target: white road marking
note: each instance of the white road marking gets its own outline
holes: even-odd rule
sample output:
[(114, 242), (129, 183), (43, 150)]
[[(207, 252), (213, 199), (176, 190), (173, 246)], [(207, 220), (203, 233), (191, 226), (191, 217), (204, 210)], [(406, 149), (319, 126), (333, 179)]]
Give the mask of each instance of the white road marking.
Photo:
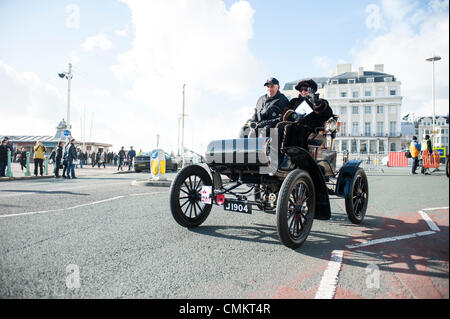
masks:
[(430, 208), (422, 209), (422, 211), (435, 210), (443, 209), (447, 209), (450, 207), (438, 207), (434, 208)]
[(324, 273), (317, 292), (314, 299), (333, 299), (336, 291), (336, 287), (338, 282), (338, 278), (343, 258), (344, 250), (333, 250), (330, 261), (327, 268)]
[(419, 212), (422, 217), (428, 225), (432, 231), (440, 231), (440, 230), (437, 226), (427, 214), (421, 210)]
[(365, 247), (378, 244), (383, 243), (401, 240), (406, 239), (419, 237), (433, 234), (437, 233), (434, 231), (427, 231), (423, 232), (413, 233), (411, 234), (398, 236), (385, 238), (378, 239), (360, 243), (358, 244), (350, 245), (346, 245), (347, 249), (352, 249), (356, 248)]
[[(49, 210), (42, 211), (32, 212), (21, 213), (4, 215), (0, 215), (0, 218), (22, 216), (40, 214), (55, 212), (58, 212), (66, 210), (71, 210), (82, 207), (95, 205), (98, 204), (115, 200), (126, 197), (127, 196), (137, 196), (142, 194), (128, 194), (130, 195), (117, 196), (115, 197), (102, 200), (78, 205), (72, 207), (64, 208)], [(160, 194), (165, 194), (168, 192), (156, 192), (152, 193), (144, 193), (141, 195)]]

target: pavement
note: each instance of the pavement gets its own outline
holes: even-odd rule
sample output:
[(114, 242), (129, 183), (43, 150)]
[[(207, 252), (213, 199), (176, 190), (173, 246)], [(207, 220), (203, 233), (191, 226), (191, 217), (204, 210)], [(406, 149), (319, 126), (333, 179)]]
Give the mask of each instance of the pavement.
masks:
[(343, 199), (331, 199), (332, 219), (327, 221), (314, 220), (311, 232), (303, 246), (293, 250), (283, 246), (278, 239), (275, 212), (254, 210), (252, 215), (227, 212), (215, 205), (203, 225), (188, 230), (175, 223), (170, 211), (168, 187), (132, 186), (134, 181), (148, 178), (141, 173), (114, 174), (114, 169), (81, 169), (76, 180), (49, 179), (39, 180), (18, 180), (0, 184), (0, 298), (181, 298), (306, 299), (321, 298), (346, 299), (449, 299), (449, 293), (449, 221), (449, 180), (442, 171), (427, 175), (410, 175), (408, 168), (386, 168), (384, 172), (368, 171), (369, 189), (369, 204), (365, 220), (361, 225), (352, 224), (347, 217)]

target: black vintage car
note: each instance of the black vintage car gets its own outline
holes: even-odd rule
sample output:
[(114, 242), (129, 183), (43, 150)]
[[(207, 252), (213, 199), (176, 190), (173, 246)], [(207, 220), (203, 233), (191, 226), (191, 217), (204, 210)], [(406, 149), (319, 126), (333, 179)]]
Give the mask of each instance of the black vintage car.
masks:
[[(369, 187), (365, 172), (359, 166), (362, 161), (347, 161), (337, 172), (336, 167), (336, 152), (332, 150), (338, 125), (337, 116), (333, 116), (320, 128), (316, 129), (316, 133), (309, 141), (308, 149), (294, 146), (285, 149), (295, 166), (291, 171), (280, 170), (277, 163), (279, 151), (276, 137), (254, 137), (213, 141), (207, 146), (206, 157), (201, 160), (206, 164), (187, 166), (179, 172), (172, 183), (170, 191), (170, 205), (172, 214), (177, 223), (186, 228), (196, 227), (203, 223), (210, 213), (213, 205), (223, 206), (223, 210), (251, 214), (253, 205), (262, 210), (276, 210), (276, 221), (279, 238), (284, 245), (291, 248), (296, 248), (302, 245), (309, 234), (314, 219), (331, 219), (330, 196), (345, 198), (345, 206), (349, 220), (355, 224), (359, 224), (364, 220), (369, 198)], [(223, 184), (222, 175), (228, 176), (229, 181)], [(250, 189), (239, 190), (239, 186), (248, 186)]]
[[(134, 165), (135, 171), (135, 172), (150, 171), (151, 152), (143, 152), (136, 156)], [(178, 168), (178, 166), (176, 162), (169, 154), (165, 153), (166, 167), (166, 171), (172, 171), (176, 172)]]

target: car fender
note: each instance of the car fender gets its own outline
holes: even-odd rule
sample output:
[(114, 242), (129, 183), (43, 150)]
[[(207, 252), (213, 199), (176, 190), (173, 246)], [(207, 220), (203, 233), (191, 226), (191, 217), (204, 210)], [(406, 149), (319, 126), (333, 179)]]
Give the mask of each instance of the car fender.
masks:
[(352, 160), (347, 162), (341, 167), (337, 181), (336, 185), (335, 194), (340, 197), (346, 197), (351, 190), (352, 181), (355, 174), (363, 160)]

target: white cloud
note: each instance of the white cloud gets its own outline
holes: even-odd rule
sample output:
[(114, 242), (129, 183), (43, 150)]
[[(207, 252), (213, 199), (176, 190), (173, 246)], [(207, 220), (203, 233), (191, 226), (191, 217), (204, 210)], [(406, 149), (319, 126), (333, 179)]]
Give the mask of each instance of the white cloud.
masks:
[(419, 115), (430, 115), (432, 111), (431, 88), (432, 70), (431, 63), (424, 60), (433, 55), (440, 55), (443, 59), (436, 63), (436, 114), (447, 114), (449, 105), (449, 44), (448, 40), (449, 34), (449, 0), (444, 1), (430, 0), (425, 8), (420, 8), (415, 1), (410, 0), (394, 1), (381, 1), (381, 6), (379, 11), (380, 19), (386, 22), (387, 30), (379, 32), (362, 42), (358, 48), (353, 48), (354, 62), (357, 66), (364, 66), (366, 70), (372, 69), (374, 64), (384, 63), (384, 72), (395, 75), (402, 83), (401, 92), (404, 97), (402, 104), (402, 113), (415, 113)]
[(55, 131), (49, 131), (49, 127), (51, 128), (56, 127), (55, 116), (59, 118), (65, 117), (65, 97), (59, 93), (58, 89), (42, 80), (34, 72), (19, 72), (4, 62), (0, 60), (0, 80), (2, 92), (2, 98), (0, 104), (0, 112), (2, 115), (1, 133), (13, 135), (50, 135), (55, 133)]
[(368, 15), (365, 22), (366, 23), (366, 27), (375, 31), (381, 30), (382, 26), (382, 20), (380, 14), (380, 9), (378, 5), (373, 4), (369, 4), (366, 8), (366, 13), (368, 13)]
[(107, 50), (112, 48), (113, 46), (112, 42), (110, 41), (106, 35), (100, 34), (101, 35), (92, 36), (87, 38), (86, 40), (81, 46), (84, 51), (93, 51), (94, 49)]
[(124, 37), (128, 35), (129, 31), (129, 26), (127, 25), (126, 24), (122, 30), (119, 30), (115, 31), (115, 34), (120, 37)]
[(246, 118), (233, 118), (232, 114), (240, 113), (242, 102), (250, 89), (261, 82), (260, 65), (248, 48), (248, 42), (253, 36), (253, 17), (254, 11), (246, 0), (238, 2), (227, 8), (221, 0), (159, 1), (150, 2), (131, 0), (125, 0), (131, 11), (134, 34), (133, 46), (131, 50), (118, 56), (117, 63), (112, 70), (125, 86), (129, 85), (128, 97), (140, 105), (140, 108), (129, 112), (144, 112), (144, 119), (135, 117), (135, 122), (142, 122), (141, 131), (151, 138), (159, 133), (162, 141), (166, 141), (174, 150), (177, 139), (177, 119), (181, 113), (182, 97), (182, 86), (186, 83), (186, 96), (187, 130), (196, 132), (194, 144), (203, 145), (214, 136), (218, 138), (235, 137), (239, 126), (250, 116), (251, 107), (245, 107), (247, 114)]

